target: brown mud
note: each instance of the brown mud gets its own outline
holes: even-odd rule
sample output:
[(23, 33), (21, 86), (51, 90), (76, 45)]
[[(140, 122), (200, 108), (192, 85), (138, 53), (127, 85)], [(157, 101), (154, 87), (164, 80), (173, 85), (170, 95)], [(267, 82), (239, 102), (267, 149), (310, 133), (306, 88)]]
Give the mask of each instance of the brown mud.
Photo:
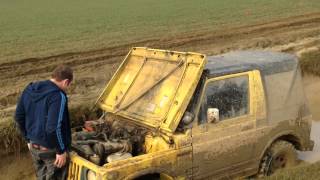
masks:
[(35, 174), (34, 167), (33, 167), (31, 155), (28, 153), (22, 153), (19, 155), (14, 155), (1, 157), (0, 166), (0, 179), (3, 180), (34, 180), (36, 179)]
[[(10, 62), (0, 61), (0, 84), (1, 88), (0, 99), (0, 128), (9, 124), (5, 121), (11, 121), (17, 99), (22, 90), (29, 82), (48, 78), (51, 72), (56, 65), (63, 63), (71, 65), (75, 72), (75, 82), (71, 88), (69, 100), (74, 113), (74, 119), (78, 118), (83, 116), (78, 112), (89, 111), (105, 84), (110, 78), (130, 48), (134, 46), (143, 46), (173, 50), (192, 51), (200, 52), (210, 55), (222, 53), (234, 50), (253, 49), (269, 49), (279, 51), (294, 53), (302, 57), (311, 52), (318, 52), (320, 48), (320, 13), (314, 13), (249, 26), (235, 27), (225, 27), (220, 30), (214, 31), (207, 30), (202, 32), (194, 32), (187, 34), (182, 34), (177, 37), (169, 37), (162, 39), (154, 38), (128, 44), (91, 51), (81, 52), (74, 52), (46, 57), (38, 57), (12, 61)], [(19, 160), (16, 156), (11, 155), (5, 158), (0, 165), (0, 179), (25, 179), (34, 178), (30, 155), (22, 154)], [(319, 112), (320, 99), (317, 93), (320, 92), (320, 78), (312, 75), (305, 74), (304, 81), (307, 96), (309, 100), (314, 119), (320, 120), (320, 110)], [(15, 174), (17, 167), (24, 170), (17, 176), (10, 176), (10, 174)], [(7, 145), (10, 145), (10, 138), (11, 134), (5, 137), (8, 138)], [(6, 143), (0, 143), (1, 147)], [(1, 157), (5, 157), (0, 152)]]

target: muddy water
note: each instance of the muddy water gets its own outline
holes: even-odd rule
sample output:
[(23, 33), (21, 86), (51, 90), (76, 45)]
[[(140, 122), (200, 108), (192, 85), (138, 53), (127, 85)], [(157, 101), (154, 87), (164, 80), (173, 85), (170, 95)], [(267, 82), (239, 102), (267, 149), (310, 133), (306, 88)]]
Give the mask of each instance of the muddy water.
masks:
[(311, 138), (315, 143), (315, 145), (313, 151), (305, 152), (299, 152), (299, 158), (307, 162), (313, 163), (317, 161), (320, 161), (320, 95), (319, 97), (320, 89), (320, 78), (315, 76), (307, 75), (303, 78), (304, 84), (304, 86), (309, 105), (309, 107), (313, 116), (314, 122), (313, 120), (311, 134)]
[(320, 160), (320, 121), (313, 121), (312, 126), (311, 134), (311, 138), (315, 143), (313, 151), (301, 152), (298, 153), (299, 160), (300, 159), (310, 163), (313, 163)]
[(308, 100), (309, 107), (313, 116), (313, 119), (316, 120), (320, 121), (320, 94), (319, 96), (320, 90), (320, 77), (315, 76), (311, 75), (307, 75), (303, 77), (304, 87), (306, 95), (306, 96)]

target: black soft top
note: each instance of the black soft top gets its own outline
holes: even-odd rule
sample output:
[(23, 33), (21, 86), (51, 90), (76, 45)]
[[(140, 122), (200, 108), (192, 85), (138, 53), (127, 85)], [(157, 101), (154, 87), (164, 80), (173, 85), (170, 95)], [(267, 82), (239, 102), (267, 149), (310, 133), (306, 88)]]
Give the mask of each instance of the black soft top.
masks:
[(293, 55), (285, 53), (274, 52), (270, 51), (236, 51), (230, 53), (214, 56), (208, 56), (207, 58), (208, 62), (205, 68), (208, 73), (212, 76), (214, 76), (234, 73), (257, 69), (260, 70), (263, 75), (269, 75), (282, 72), (290, 71), (296, 68), (298, 62), (297, 58)]

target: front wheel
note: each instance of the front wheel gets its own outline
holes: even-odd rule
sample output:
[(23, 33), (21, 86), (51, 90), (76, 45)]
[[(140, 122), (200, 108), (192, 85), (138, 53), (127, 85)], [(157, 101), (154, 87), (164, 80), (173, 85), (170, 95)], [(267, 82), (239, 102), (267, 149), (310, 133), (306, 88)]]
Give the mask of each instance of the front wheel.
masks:
[(277, 140), (279, 141), (274, 142), (264, 156), (261, 163), (260, 168), (259, 174), (264, 176), (268, 176), (275, 173), (277, 171), (281, 169), (282, 169), (295, 166), (297, 163), (297, 153), (295, 147), (290, 143), (286, 141), (282, 140)]
[(138, 178), (133, 179), (135, 180), (161, 180), (160, 175), (161, 174), (149, 174), (142, 176)]

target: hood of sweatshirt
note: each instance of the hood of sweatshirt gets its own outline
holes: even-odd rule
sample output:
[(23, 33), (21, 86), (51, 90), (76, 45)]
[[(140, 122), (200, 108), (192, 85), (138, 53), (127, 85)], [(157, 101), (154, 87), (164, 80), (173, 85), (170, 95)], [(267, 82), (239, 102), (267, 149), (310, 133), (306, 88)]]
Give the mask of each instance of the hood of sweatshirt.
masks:
[(40, 100), (50, 93), (51, 93), (55, 91), (61, 91), (59, 87), (55, 84), (49, 80), (45, 80), (47, 81), (41, 81), (33, 83), (31, 83), (27, 86), (26, 91), (30, 96), (32, 100), (32, 101), (36, 102)]

